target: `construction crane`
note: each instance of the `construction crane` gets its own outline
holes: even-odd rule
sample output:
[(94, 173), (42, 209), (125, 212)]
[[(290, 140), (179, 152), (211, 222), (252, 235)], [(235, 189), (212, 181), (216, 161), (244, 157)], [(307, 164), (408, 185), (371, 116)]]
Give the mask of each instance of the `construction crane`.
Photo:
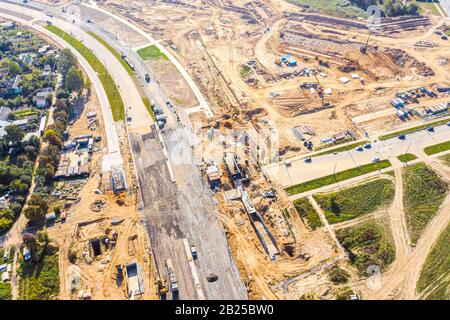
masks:
[(367, 40), (365, 44), (365, 45), (360, 48), (360, 52), (363, 54), (367, 54), (367, 49), (368, 45), (372, 32), (372, 30), (370, 30), (369, 33)]

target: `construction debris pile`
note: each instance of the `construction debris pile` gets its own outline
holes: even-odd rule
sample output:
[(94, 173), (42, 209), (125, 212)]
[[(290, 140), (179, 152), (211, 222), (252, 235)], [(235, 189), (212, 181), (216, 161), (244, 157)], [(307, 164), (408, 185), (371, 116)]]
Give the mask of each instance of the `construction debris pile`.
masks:
[(402, 68), (415, 68), (417, 74), (425, 77), (434, 76), (436, 73), (423, 62), (420, 62), (412, 56), (403, 50), (395, 48), (384, 48), (384, 53), (389, 56), (390, 59), (398, 66)]

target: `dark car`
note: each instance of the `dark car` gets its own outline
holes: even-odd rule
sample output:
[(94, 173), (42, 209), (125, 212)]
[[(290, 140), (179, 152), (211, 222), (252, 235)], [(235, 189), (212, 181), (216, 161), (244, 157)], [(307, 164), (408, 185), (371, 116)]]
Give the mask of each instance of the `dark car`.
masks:
[(405, 140), (406, 138), (406, 136), (404, 135), (399, 135), (398, 139), (399, 138), (401, 140)]
[(214, 282), (218, 280), (218, 276), (216, 274), (212, 274), (212, 273), (208, 275), (207, 278), (208, 282)]

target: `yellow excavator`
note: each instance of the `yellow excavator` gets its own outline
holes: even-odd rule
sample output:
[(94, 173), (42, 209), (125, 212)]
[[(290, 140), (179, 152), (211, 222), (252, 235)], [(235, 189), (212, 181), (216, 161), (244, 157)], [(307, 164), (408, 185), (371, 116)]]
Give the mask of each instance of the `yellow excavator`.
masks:
[(166, 294), (168, 292), (167, 281), (164, 277), (163, 278), (159, 278), (157, 282), (158, 286), (158, 290), (160, 295)]

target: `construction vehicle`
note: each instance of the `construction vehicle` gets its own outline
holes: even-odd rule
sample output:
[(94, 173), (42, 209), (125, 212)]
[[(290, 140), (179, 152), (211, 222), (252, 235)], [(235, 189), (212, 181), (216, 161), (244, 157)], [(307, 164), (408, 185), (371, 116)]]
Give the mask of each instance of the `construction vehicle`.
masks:
[(367, 40), (365, 44), (365, 45), (360, 48), (360, 52), (363, 54), (367, 54), (367, 49), (368, 45), (372, 32), (372, 30), (370, 30), (369, 33)]
[(170, 287), (172, 292), (177, 292), (178, 290), (178, 286), (176, 277), (175, 273), (171, 259), (166, 259), (166, 261), (165, 262), (168, 274), (169, 284), (170, 282)]
[(317, 90), (318, 94), (321, 99), (321, 104), (323, 108), (324, 105), (324, 91), (323, 87), (320, 82), (319, 78), (318, 78), (316, 73), (313, 73), (314, 76), (317, 82), (318, 86), (317, 85)]
[(190, 245), (191, 252), (193, 259), (197, 259), (198, 256), (196, 247), (194, 246), (196, 245), (192, 245), (191, 247)]
[(160, 295), (163, 295), (167, 293), (168, 291), (167, 285), (167, 281), (166, 278), (163, 278), (158, 280), (158, 291)]

